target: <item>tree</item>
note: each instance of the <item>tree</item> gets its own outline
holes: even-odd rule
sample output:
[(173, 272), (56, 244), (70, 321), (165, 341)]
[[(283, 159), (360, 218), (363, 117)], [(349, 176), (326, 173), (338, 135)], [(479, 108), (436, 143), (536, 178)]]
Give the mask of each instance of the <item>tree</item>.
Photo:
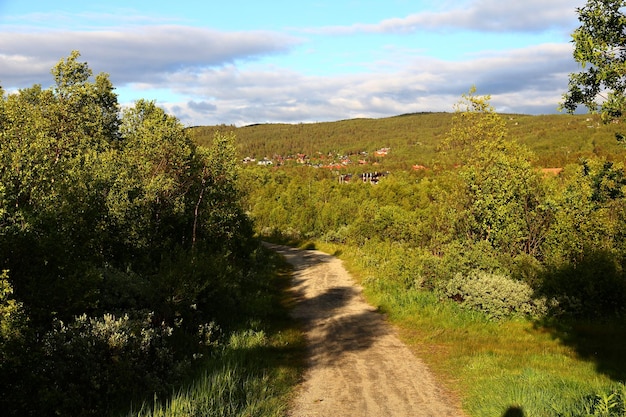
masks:
[(466, 211), (458, 218), (459, 231), (471, 240), (488, 242), (503, 253), (508, 253), (514, 256), (521, 253), (537, 255), (546, 224), (544, 214), (541, 209), (542, 192), (538, 175), (532, 168), (530, 161), (532, 155), (528, 149), (507, 137), (506, 127), (504, 122), (489, 103), (489, 96), (476, 96), (474, 87), (468, 94), (463, 96), (456, 109), (453, 125), (444, 144), (457, 151), (464, 164), (459, 173), (465, 184)]
[(80, 54), (76, 51), (53, 67), (54, 86), (44, 89), (39, 84), (8, 94), (0, 87), (0, 407), (7, 415), (109, 415), (126, 400), (154, 392), (159, 395), (171, 391), (172, 378), (189, 368), (189, 358), (209, 350), (214, 322), (222, 328), (249, 312), (247, 297), (257, 297), (264, 285), (258, 272), (266, 260), (253, 236), (249, 219), (241, 207), (233, 135), (216, 134), (210, 149), (197, 147), (180, 121), (149, 101), (140, 100), (120, 113), (114, 89), (106, 74), (94, 75), (86, 63), (78, 61)]
[(106, 74), (99, 74), (92, 81), (92, 72), (85, 63), (78, 62), (79, 52), (73, 52), (68, 58), (60, 60), (51, 71), (56, 84), (48, 90), (36, 85), (2, 97), (0, 133), (0, 247), (0, 262), (8, 269), (16, 296), (30, 309), (34, 322), (45, 321), (51, 311), (73, 313), (93, 304), (90, 295), (97, 281), (92, 265), (102, 263), (102, 231), (106, 220), (103, 187), (99, 174), (103, 168), (102, 156), (118, 138), (118, 109), (117, 98)]
[(626, 1), (622, 0), (589, 0), (585, 6), (577, 9), (581, 26), (572, 33), (572, 40), (574, 47), (573, 58), (582, 66), (582, 71), (570, 74), (568, 91), (564, 95), (564, 100), (561, 107), (570, 113), (574, 112), (579, 105), (584, 105), (591, 113), (599, 113), (605, 123), (622, 118), (626, 109), (626, 17), (625, 13)]
[(496, 112), (490, 102), (490, 95), (482, 96), (476, 96), (476, 87), (472, 86), (467, 94), (463, 94), (461, 100), (454, 105), (455, 111), (452, 127), (444, 139), (442, 145), (442, 149), (456, 151), (466, 164), (469, 159), (479, 156), (483, 146), (501, 148), (505, 145), (506, 129), (505, 122)]

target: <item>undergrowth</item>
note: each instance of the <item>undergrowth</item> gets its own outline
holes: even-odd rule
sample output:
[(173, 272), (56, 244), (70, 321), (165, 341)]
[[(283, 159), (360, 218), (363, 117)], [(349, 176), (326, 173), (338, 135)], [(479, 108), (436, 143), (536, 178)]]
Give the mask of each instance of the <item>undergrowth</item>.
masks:
[(213, 353), (200, 361), (194, 376), (184, 385), (165, 398), (156, 398), (134, 407), (125, 417), (191, 417), (195, 416), (246, 417), (284, 416), (293, 389), (300, 377), (305, 345), (303, 334), (295, 322), (288, 317), (288, 308), (292, 301), (284, 289), (289, 283), (289, 266), (282, 262), (268, 294), (259, 294), (261, 302), (255, 304), (256, 315), (228, 335), (224, 335)]

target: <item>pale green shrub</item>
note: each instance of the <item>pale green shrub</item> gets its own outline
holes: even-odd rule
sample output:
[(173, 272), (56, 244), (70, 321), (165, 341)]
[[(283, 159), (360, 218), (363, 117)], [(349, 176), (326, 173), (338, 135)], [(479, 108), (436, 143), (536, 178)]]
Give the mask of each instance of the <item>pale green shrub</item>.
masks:
[(458, 302), (463, 306), (483, 312), (492, 318), (498, 319), (509, 316), (520, 315), (538, 316), (547, 313), (546, 300), (533, 298), (533, 289), (526, 283), (514, 280), (504, 275), (489, 273), (477, 269), (467, 274), (457, 274), (450, 280), (443, 284), (442, 292), (445, 296)]
[(188, 364), (182, 359), (176, 360), (169, 342), (175, 329), (157, 321), (151, 312), (142, 317), (132, 318), (127, 315), (119, 317), (106, 313), (101, 317), (90, 317), (85, 314), (76, 317), (68, 323), (56, 321), (53, 329), (43, 337), (43, 356), (38, 364), (33, 364), (33, 369), (44, 383), (39, 398), (59, 415), (104, 415), (116, 410), (129, 399), (140, 398), (148, 392), (168, 393), (167, 381), (174, 381)]

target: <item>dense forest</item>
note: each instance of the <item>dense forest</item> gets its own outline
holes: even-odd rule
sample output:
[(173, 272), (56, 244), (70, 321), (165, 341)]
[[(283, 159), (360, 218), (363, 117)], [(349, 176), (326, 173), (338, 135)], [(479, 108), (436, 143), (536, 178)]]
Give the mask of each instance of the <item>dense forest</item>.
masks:
[(66, 415), (83, 416), (119, 415), (129, 410), (132, 401), (140, 406), (144, 399), (166, 398), (207, 359), (215, 356), (225, 338), (271, 296), (266, 281), (275, 263), (252, 236), (252, 224), (241, 208), (233, 137), (216, 134), (208, 147), (197, 147), (179, 121), (148, 101), (140, 100), (122, 111), (106, 73), (95, 76), (76, 51), (53, 67), (54, 86), (45, 90), (38, 84), (11, 94), (0, 91), (0, 365), (0, 406), (3, 415), (28, 416)]

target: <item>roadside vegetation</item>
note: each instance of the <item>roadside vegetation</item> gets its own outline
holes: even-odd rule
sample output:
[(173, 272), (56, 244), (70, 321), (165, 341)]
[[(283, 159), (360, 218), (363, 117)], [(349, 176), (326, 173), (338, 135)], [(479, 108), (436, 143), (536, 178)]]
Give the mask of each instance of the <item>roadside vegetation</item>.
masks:
[[(487, 96), (476, 96), (473, 89), (460, 100), (446, 134), (442, 136), (433, 154), (442, 160), (432, 170), (393, 170), (375, 185), (361, 180), (341, 183), (332, 171), (305, 166), (275, 168), (250, 166), (242, 172), (248, 194), (244, 201), (259, 233), (269, 239), (318, 247), (342, 257), (364, 286), (370, 301), (401, 327), (405, 339), (461, 397), (463, 406), (471, 416), (512, 415), (541, 416), (620, 415), (626, 411), (624, 354), (626, 290), (624, 231), (626, 227), (626, 173), (623, 166), (624, 150), (617, 147), (613, 156), (594, 154), (593, 150), (567, 161), (555, 172), (544, 172), (534, 151), (510, 136), (507, 118), (494, 112)], [(572, 138), (571, 148), (584, 149)], [(605, 142), (616, 141), (613, 133)], [(582, 125), (584, 133), (593, 130)]]
[(107, 74), (94, 75), (76, 51), (52, 68), (55, 84), (47, 90), (38, 85), (9, 94), (0, 90), (0, 408), (5, 416), (122, 416), (132, 409), (139, 415), (280, 415), (299, 370), (297, 349), (302, 346), (300, 332), (288, 322), (281, 292), (285, 280), (278, 273), (285, 265), (254, 238), (252, 224), (242, 209), (233, 136), (217, 133), (206, 148), (195, 145), (180, 122), (150, 102), (141, 100), (121, 112)]

